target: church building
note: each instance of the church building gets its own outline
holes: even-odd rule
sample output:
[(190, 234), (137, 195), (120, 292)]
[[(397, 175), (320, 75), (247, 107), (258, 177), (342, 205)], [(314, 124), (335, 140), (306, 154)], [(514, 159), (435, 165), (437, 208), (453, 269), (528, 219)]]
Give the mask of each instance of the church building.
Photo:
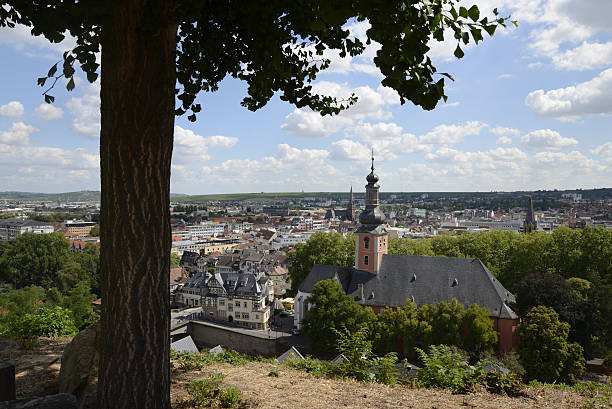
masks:
[(320, 281), (328, 279), (335, 279), (347, 294), (352, 296), (362, 306), (370, 308), (377, 314), (387, 307), (396, 308), (402, 307), (410, 299), (418, 305), (446, 302), (456, 299), (467, 307), (474, 303), (488, 309), (494, 326), (499, 335), (499, 352), (507, 352), (518, 345), (518, 317), (511, 307), (515, 302), (515, 296), (507, 291), (478, 258), (437, 257), (387, 254), (389, 236), (386, 229), (385, 216), (379, 206), (379, 179), (374, 170), (374, 158), (372, 158), (371, 172), (367, 176), (365, 207), (359, 218), (360, 225), (355, 231), (355, 267), (345, 267), (316, 264), (298, 288), (298, 292), (295, 298), (295, 324), (299, 329), (309, 307), (307, 300), (311, 295), (314, 285)]

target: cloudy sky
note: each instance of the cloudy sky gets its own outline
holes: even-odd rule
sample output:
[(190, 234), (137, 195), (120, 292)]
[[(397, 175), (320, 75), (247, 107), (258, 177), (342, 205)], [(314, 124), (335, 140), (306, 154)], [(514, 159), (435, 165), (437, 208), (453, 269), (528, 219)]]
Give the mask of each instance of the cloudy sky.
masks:
[[(476, 47), (469, 47), (461, 61), (453, 58), (454, 42), (432, 43), (430, 54), (440, 71), (451, 72), (457, 80), (447, 86), (448, 101), (427, 112), (410, 105), (400, 105), (395, 92), (380, 86), (380, 75), (370, 60), (377, 50), (374, 43), (362, 56), (343, 59), (331, 54), (332, 66), (319, 76), (316, 87), (322, 93), (343, 97), (353, 92), (360, 98), (356, 106), (336, 117), (323, 117), (306, 109), (297, 109), (275, 98), (267, 107), (253, 114), (238, 105), (245, 94), (244, 83), (226, 79), (217, 93), (200, 96), (203, 110), (195, 124), (179, 117), (176, 122), (172, 182), (172, 192), (192, 194), (265, 191), (343, 191), (351, 185), (361, 191), (369, 165), (369, 151), (373, 147), (383, 190), (390, 191), (446, 191), (559, 189), (612, 187), (612, 0), (477, 0), (482, 12), (496, 7), (520, 21), (519, 29), (502, 30)], [(69, 44), (49, 44), (42, 38), (32, 38), (26, 28), (0, 30), (0, 190), (51, 192), (99, 189), (98, 133), (99, 129), (99, 85), (78, 81), (75, 91), (56, 90), (56, 104), (45, 105), (35, 79), (44, 75)], [(349, 25), (355, 36), (364, 36), (367, 22)]]

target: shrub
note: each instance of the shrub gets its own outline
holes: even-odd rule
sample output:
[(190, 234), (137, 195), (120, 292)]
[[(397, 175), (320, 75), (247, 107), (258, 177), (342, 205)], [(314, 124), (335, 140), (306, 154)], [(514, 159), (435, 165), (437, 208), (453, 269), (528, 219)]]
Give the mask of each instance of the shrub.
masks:
[(210, 374), (208, 379), (190, 382), (187, 388), (188, 392), (191, 396), (195, 404), (202, 406), (209, 406), (218, 397), (220, 390), (220, 386), (223, 379), (224, 375), (220, 373)]
[(454, 351), (446, 345), (441, 345), (437, 346), (431, 345), (427, 354), (422, 350), (417, 348), (417, 351), (423, 363), (423, 367), (417, 372), (416, 382), (418, 386), (449, 389), (456, 393), (465, 393), (473, 390), (477, 378), (483, 374), (476, 374), (477, 368), (470, 366), (461, 354)]
[(428, 354), (418, 348), (417, 350), (424, 365), (422, 369), (418, 371), (416, 379), (417, 386), (449, 389), (455, 393), (465, 393), (474, 391), (478, 384), (490, 392), (500, 394), (504, 393), (513, 396), (519, 395), (521, 383), (519, 377), (511, 372), (505, 373), (494, 370), (485, 371), (485, 364), (491, 364), (490, 360), (482, 361), (473, 366), (468, 364), (465, 353), (461, 353), (445, 345), (431, 346)]
[(211, 355), (214, 362), (221, 363), (227, 363), (236, 366), (240, 366), (245, 365), (252, 360), (246, 355), (233, 350), (225, 350), (224, 352), (215, 356)]
[(396, 367), (397, 359), (397, 355), (394, 353), (389, 353), (384, 356), (375, 358), (373, 363), (373, 367), (375, 379), (376, 382), (387, 385), (393, 385), (397, 384), (398, 380), (399, 373)]
[(11, 314), (4, 325), (4, 335), (21, 339), (29, 339), (40, 336), (53, 337), (69, 336), (77, 333), (78, 331), (73, 319), (72, 314), (69, 310), (58, 306), (50, 307), (43, 306), (31, 313), (20, 315)]
[(239, 366), (244, 365), (253, 360), (246, 355), (232, 350), (226, 350), (222, 353), (217, 355), (213, 355), (207, 352), (193, 353), (184, 353), (171, 351), (171, 358), (178, 369), (185, 371), (194, 370), (201, 370), (210, 365), (217, 363), (226, 363), (232, 365)]
[(221, 389), (219, 392), (218, 398), (220, 402), (222, 407), (228, 408), (232, 408), (238, 405), (242, 399), (242, 395), (240, 390), (236, 388), (230, 387), (229, 388)]
[(279, 371), (275, 369), (276, 370), (271, 370), (268, 374), (269, 377), (278, 377), (280, 376), (280, 372)]
[(302, 360), (296, 359), (291, 359), (285, 362), (285, 366), (286, 365), (291, 368), (304, 371), (318, 378), (325, 377), (332, 377), (337, 371), (337, 366), (339, 365), (329, 361), (324, 361), (308, 357)]

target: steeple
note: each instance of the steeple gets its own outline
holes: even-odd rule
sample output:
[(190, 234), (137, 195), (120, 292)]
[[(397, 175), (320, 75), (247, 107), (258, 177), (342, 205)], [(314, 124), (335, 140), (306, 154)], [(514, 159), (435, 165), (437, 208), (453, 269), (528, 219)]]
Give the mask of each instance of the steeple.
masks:
[(526, 215), (526, 217), (523, 224), (523, 229), (524, 233), (528, 233), (537, 230), (537, 223), (535, 219), (535, 215), (533, 207), (533, 201), (531, 196), (529, 196), (528, 199), (528, 205)]
[(350, 195), (349, 202), (347, 206), (347, 219), (354, 222), (356, 214), (356, 210), (354, 204), (354, 202), (353, 189), (351, 184), (350, 191)]
[(375, 227), (384, 223), (385, 219), (384, 213), (379, 209), (379, 190), (380, 186), (378, 185), (379, 177), (374, 172), (374, 161), (373, 150), (372, 152), (372, 159), (371, 172), (367, 175), (366, 180), (368, 182), (366, 186), (365, 204), (366, 206), (364, 212), (361, 213), (359, 220), (362, 225), (370, 225)]
[(372, 151), (372, 159), (371, 172), (367, 175), (366, 180), (367, 180), (365, 201), (365, 209), (360, 215), (359, 220), (361, 225), (355, 232), (356, 239), (355, 268), (377, 274), (380, 272), (383, 255), (387, 254), (388, 234), (384, 224), (385, 220), (385, 216), (379, 206), (379, 192), (378, 177), (374, 172), (374, 156)]

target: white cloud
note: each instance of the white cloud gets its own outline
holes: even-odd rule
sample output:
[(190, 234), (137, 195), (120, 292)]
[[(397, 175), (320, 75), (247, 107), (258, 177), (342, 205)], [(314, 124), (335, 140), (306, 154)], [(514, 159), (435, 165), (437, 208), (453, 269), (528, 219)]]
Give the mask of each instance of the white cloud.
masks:
[(335, 160), (344, 161), (367, 161), (370, 155), (370, 149), (361, 143), (353, 140), (345, 139), (344, 139), (331, 143), (331, 155)]
[(0, 131), (0, 143), (10, 145), (28, 145), (30, 141), (31, 134), (38, 130), (34, 127), (26, 124), (22, 122), (16, 122), (11, 125), (10, 130), (4, 131)]
[(0, 117), (12, 118), (16, 118), (21, 117), (24, 113), (24, 107), (22, 103), (18, 101), (12, 101), (8, 103), (0, 106)]
[(268, 156), (258, 159), (234, 159), (225, 161), (216, 166), (206, 166), (201, 169), (206, 178), (202, 178), (202, 183), (214, 182), (228, 184), (228, 186), (247, 186), (248, 191), (269, 191), (273, 189), (294, 190), (302, 186), (317, 186), (330, 188), (340, 179), (346, 177), (339, 170), (329, 163), (331, 156), (329, 151), (321, 149), (302, 149), (285, 144), (279, 144), (277, 153), (273, 156)]
[(520, 130), (513, 128), (498, 126), (495, 127), (491, 129), (490, 128), (490, 132), (497, 135), (508, 136), (518, 136), (522, 133)]
[(195, 160), (205, 161), (211, 158), (208, 151), (210, 147), (217, 147), (228, 148), (232, 147), (238, 143), (238, 138), (219, 135), (209, 136), (205, 137), (197, 134), (191, 130), (183, 128), (179, 126), (175, 126), (174, 137), (174, 152), (173, 157), (176, 162)]
[(595, 115), (608, 115), (612, 114), (612, 93), (608, 92), (612, 87), (612, 67), (602, 72), (596, 77), (589, 81), (565, 88), (561, 88), (548, 91), (540, 90), (529, 93), (525, 100), (526, 104), (539, 115), (551, 117), (563, 120), (572, 120), (581, 117)]
[(604, 156), (612, 156), (612, 142), (607, 142), (591, 150), (590, 151), (592, 154)]
[(98, 139), (100, 135), (100, 122), (101, 118), (100, 107), (100, 82), (98, 81), (84, 88), (84, 94), (80, 97), (73, 97), (65, 104), (73, 115), (72, 124), (72, 128), (78, 133), (90, 139)]
[(594, 43), (584, 42), (579, 46), (574, 48), (553, 56), (554, 65), (560, 68), (570, 70), (588, 70), (608, 66), (612, 64), (612, 42), (604, 43)]
[(353, 123), (352, 119), (341, 116), (322, 116), (318, 113), (306, 108), (300, 109), (296, 108), (291, 113), (286, 116), (281, 128), (294, 135), (315, 138), (328, 136)]
[(562, 136), (556, 131), (549, 129), (542, 129), (527, 133), (521, 137), (521, 142), (530, 149), (558, 149), (577, 145), (578, 141), (576, 139)]
[(426, 155), (427, 159), (435, 163), (441, 163), (450, 166), (449, 170), (456, 174), (472, 174), (474, 170), (488, 170), (490, 171), (504, 169), (519, 169), (519, 163), (524, 161), (528, 156), (518, 148), (503, 148), (501, 147), (487, 151), (467, 152), (454, 149), (447, 147), (441, 147), (436, 151)]
[(75, 39), (69, 35), (60, 43), (52, 43), (42, 36), (32, 36), (31, 29), (22, 25), (17, 25), (13, 28), (5, 27), (0, 27), (0, 44), (8, 45), (23, 52), (27, 55), (36, 57), (53, 58), (58, 58), (65, 51), (73, 48), (77, 45)]
[(441, 104), (441, 108), (448, 108), (455, 107), (460, 105), (460, 102), (456, 101), (454, 102)]
[(497, 78), (501, 79), (505, 79), (512, 78), (513, 76), (512, 74), (504, 73), (497, 76), (499, 77)]
[(305, 137), (324, 137), (335, 133), (364, 119), (374, 119), (383, 120), (391, 118), (391, 114), (386, 108), (390, 105), (399, 104), (399, 98), (396, 92), (389, 88), (380, 86), (376, 89), (366, 86), (351, 88), (346, 84), (327, 81), (320, 81), (313, 85), (313, 92), (322, 95), (333, 96), (339, 99), (346, 99), (354, 93), (358, 98), (358, 102), (338, 115), (330, 116), (323, 116), (307, 108), (295, 109), (286, 116), (281, 128), (292, 134)]
[(60, 108), (51, 104), (43, 103), (36, 108), (35, 113), (38, 118), (42, 120), (51, 120), (62, 119), (64, 111)]
[(605, 167), (597, 161), (587, 157), (579, 151), (572, 151), (568, 153), (558, 152), (551, 152), (548, 151), (544, 152), (538, 152), (533, 156), (536, 166), (550, 168), (579, 169), (597, 172), (605, 170)]
[(420, 143), (437, 144), (452, 144), (462, 142), (465, 136), (479, 135), (482, 129), (488, 125), (478, 121), (470, 121), (462, 124), (445, 125), (447, 124), (438, 125), (429, 132), (420, 138)]
[(72, 151), (54, 147), (44, 147), (28, 145), (16, 145), (0, 144), (0, 161), (3, 165), (10, 164), (25, 167), (34, 167), (38, 169), (42, 169), (42, 172), (59, 167), (65, 170), (98, 169), (99, 165), (99, 155), (80, 149), (76, 149)]
[(510, 144), (512, 143), (512, 139), (510, 137), (504, 136), (500, 136), (496, 141), (497, 143), (502, 144)]

